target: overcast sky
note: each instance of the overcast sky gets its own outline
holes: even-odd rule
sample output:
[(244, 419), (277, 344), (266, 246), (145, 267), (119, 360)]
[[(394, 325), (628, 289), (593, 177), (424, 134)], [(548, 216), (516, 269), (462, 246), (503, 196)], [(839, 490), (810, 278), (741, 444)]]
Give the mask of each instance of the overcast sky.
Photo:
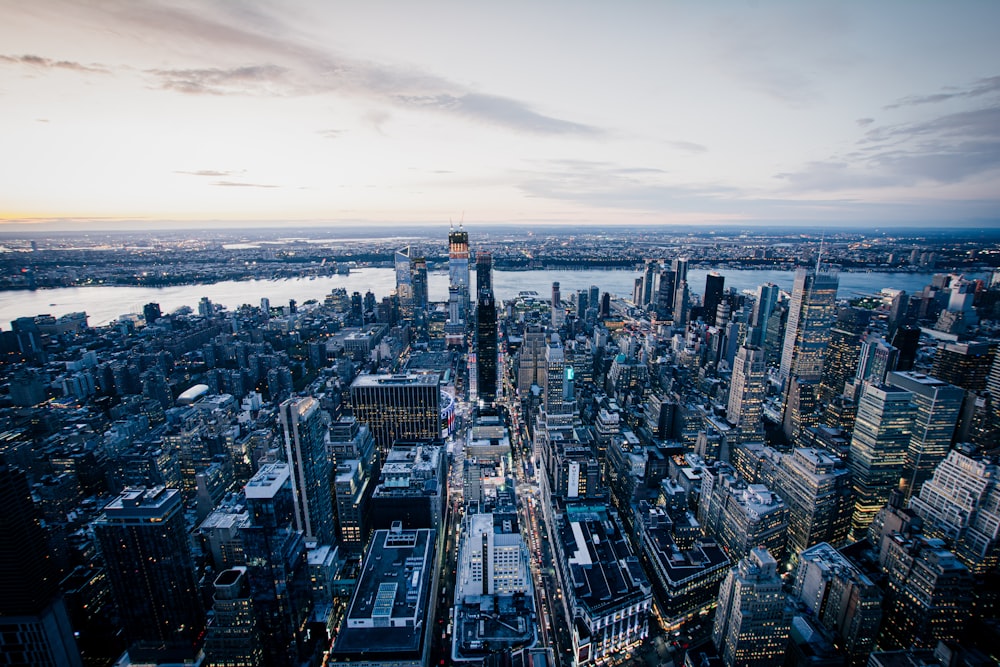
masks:
[(0, 0), (0, 219), (8, 222), (69, 221), (81, 228), (119, 221), (128, 229), (153, 222), (215, 220), (347, 224), (467, 222), (599, 224), (696, 223), (855, 225), (1000, 224), (1000, 2), (484, 2), (380, 1), (208, 2)]

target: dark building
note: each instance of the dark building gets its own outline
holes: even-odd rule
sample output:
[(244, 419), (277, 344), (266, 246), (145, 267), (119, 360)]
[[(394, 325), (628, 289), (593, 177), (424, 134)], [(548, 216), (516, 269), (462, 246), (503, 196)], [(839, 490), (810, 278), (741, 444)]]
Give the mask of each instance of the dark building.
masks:
[(291, 466), (293, 487), (296, 497), (296, 528), (303, 531), (307, 539), (316, 539), (323, 544), (333, 544), (335, 535), (333, 503), (330, 491), (332, 468), (324, 441), (326, 429), (319, 403), (315, 398), (288, 399), (279, 406), (279, 418), (284, 439), (286, 458)]
[(479, 397), (482, 402), (488, 405), (496, 401), (498, 389), (498, 344), (497, 311), (494, 297), (492, 291), (487, 289), (481, 289), (478, 295), (476, 328), (477, 334), (477, 349), (476, 365)]
[(143, 310), (144, 318), (147, 325), (152, 324), (162, 316), (160, 304), (153, 302), (144, 305)]
[(129, 657), (136, 662), (158, 662), (194, 660), (201, 650), (200, 644), (205, 627), (205, 618), (195, 574), (184, 517), (184, 504), (179, 490), (156, 487), (128, 489), (105, 507), (102, 516), (92, 525), (104, 561), (121, 622), (128, 644)]
[(724, 276), (715, 272), (712, 272), (706, 275), (706, 285), (703, 303), (703, 319), (706, 324), (713, 325), (716, 323), (716, 314), (719, 305), (722, 301), (724, 288)]
[(492, 266), (493, 266), (492, 255), (486, 251), (479, 251), (476, 257), (476, 290), (477, 294), (485, 289), (492, 293), (493, 289)]
[(433, 440), (440, 437), (441, 427), (439, 380), (438, 374), (410, 375), (361, 375), (351, 384), (351, 403), (354, 416), (360, 422), (369, 426), (375, 439), (379, 462), (383, 461), (390, 447), (398, 440)]
[(46, 535), (31, 497), (25, 472), (0, 462), (0, 535), (0, 612), (0, 665), (66, 665), (71, 667), (82, 665), (65, 606), (59, 590), (58, 574), (46, 541)]

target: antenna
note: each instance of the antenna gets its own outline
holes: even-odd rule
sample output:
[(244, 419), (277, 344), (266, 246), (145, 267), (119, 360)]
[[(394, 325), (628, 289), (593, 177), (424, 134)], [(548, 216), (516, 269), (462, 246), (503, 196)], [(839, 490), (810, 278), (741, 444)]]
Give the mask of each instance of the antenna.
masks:
[(825, 229), (821, 235), (821, 241), (817, 258), (816, 269), (817, 275), (820, 271), (820, 268), (823, 249), (823, 245), (825, 238)]

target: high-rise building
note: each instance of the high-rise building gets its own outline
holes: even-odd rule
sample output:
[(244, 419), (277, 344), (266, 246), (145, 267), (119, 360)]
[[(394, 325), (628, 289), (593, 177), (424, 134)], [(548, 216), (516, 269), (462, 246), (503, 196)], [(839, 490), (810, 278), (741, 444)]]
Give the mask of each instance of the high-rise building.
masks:
[(789, 635), (791, 617), (786, 608), (786, 600), (782, 588), (782, 581), (777, 571), (777, 562), (765, 548), (757, 547), (732, 567), (721, 585), (712, 633), (712, 638), (725, 667), (769, 667), (782, 661)]
[(949, 383), (970, 391), (981, 391), (986, 388), (988, 376), (995, 352), (995, 346), (983, 341), (966, 342), (946, 343), (937, 350), (931, 375)]
[(302, 533), (294, 528), (295, 503), (289, 464), (283, 462), (264, 464), (245, 486), (244, 492), (252, 519), (251, 525), (240, 528), (246, 559), (247, 579), (262, 642), (264, 665), (271, 666), (299, 664), (310, 657), (307, 622), (312, 607), (305, 544)]
[(646, 637), (652, 600), (652, 589), (636, 557), (632, 552), (617, 516), (601, 503), (568, 505), (555, 528), (560, 536), (554, 542), (556, 549), (555, 560), (563, 586), (563, 604), (567, 617), (571, 619), (570, 629), (575, 664), (588, 664), (617, 655)]
[(741, 480), (734, 483), (729, 479), (723, 478), (721, 483), (713, 484), (708, 498), (702, 493), (701, 504), (704, 510), (701, 514), (703, 527), (707, 534), (715, 536), (731, 558), (739, 558), (747, 554), (754, 546), (763, 546), (780, 558), (784, 554), (787, 541), (789, 511), (784, 501), (763, 484), (746, 484)]
[(764, 351), (758, 347), (745, 345), (739, 348), (734, 361), (726, 416), (730, 424), (737, 428), (739, 441), (744, 442), (763, 439), (764, 432), (763, 419), (763, 406), (766, 377), (766, 367)]
[(716, 312), (723, 297), (725, 276), (713, 271), (706, 275), (706, 284), (703, 302), (703, 321), (710, 326), (716, 324)]
[(82, 664), (65, 604), (59, 590), (58, 572), (47, 545), (47, 537), (32, 499), (26, 475), (19, 469), (0, 462), (0, 538), (0, 665), (33, 665), (78, 667)]
[(374, 437), (380, 466), (389, 448), (398, 440), (434, 440), (441, 436), (441, 427), (439, 378), (437, 374), (404, 374), (400, 375), (359, 375), (351, 385), (351, 403), (354, 417), (360, 422), (368, 425)]
[(931, 477), (910, 500), (909, 511), (923, 519), (925, 534), (946, 540), (954, 553), (975, 575), (983, 574), (995, 568), (1000, 560), (1000, 469), (995, 463), (953, 449), (938, 466)]
[(562, 307), (560, 284), (559, 282), (552, 282), (551, 314), (551, 324), (554, 329), (558, 329), (564, 323), (565, 313)]
[(178, 662), (195, 660), (200, 653), (205, 620), (184, 518), (184, 504), (179, 490), (157, 487), (128, 489), (108, 504), (93, 526), (128, 646), (129, 656), (133, 662)]
[(412, 316), (413, 302), (413, 286), (410, 251), (410, 245), (396, 251), (394, 255), (394, 262), (396, 285), (396, 293), (400, 300), (400, 303), (406, 317)]
[(779, 373), (780, 380), (787, 386), (790, 377), (796, 376), (802, 379), (820, 381), (825, 353), (830, 340), (830, 328), (836, 315), (836, 297), (840, 278), (834, 273), (816, 272), (801, 267), (796, 272), (783, 345)]
[(496, 401), (498, 393), (498, 343), (497, 310), (492, 290), (484, 287), (478, 294), (477, 303), (476, 334), (477, 349), (476, 354), (478, 389), (479, 399), (488, 406)]
[(337, 510), (338, 542), (343, 548), (354, 553), (360, 553), (367, 540), (370, 529), (367, 518), (370, 499), (374, 485), (372, 480), (375, 450), (374, 440), (368, 426), (359, 423), (354, 417), (344, 417), (330, 425), (330, 446), (335, 464), (334, 492)]
[(641, 278), (641, 290), (640, 299), (636, 305), (642, 307), (648, 307), (656, 301), (657, 289), (657, 281), (658, 277), (657, 272), (659, 268), (659, 262), (652, 260), (646, 260), (642, 277)]
[(828, 629), (835, 633), (849, 657), (849, 663), (853, 666), (865, 665), (869, 652), (874, 648), (882, 616), (882, 593), (872, 580), (851, 561), (827, 543), (821, 542), (800, 553), (792, 594)]
[(855, 506), (852, 518), (852, 535), (855, 540), (863, 538), (876, 513), (888, 501), (890, 493), (898, 488), (911, 436), (915, 412), (912, 393), (899, 388), (885, 385), (865, 384), (859, 402), (858, 410), (851, 442), (849, 458), (855, 497)]
[(962, 635), (972, 610), (973, 594), (973, 579), (968, 569), (944, 545), (941, 540), (917, 535), (912, 537), (896, 534), (893, 539), (883, 540), (880, 558), (888, 585), (884, 606), (884, 619), (878, 645), (883, 648), (933, 648), (940, 641), (955, 641)]
[(809, 428), (817, 426), (820, 416), (819, 391), (820, 387), (817, 381), (807, 380), (798, 376), (792, 376), (789, 380), (785, 395), (785, 407), (782, 426), (786, 437), (795, 445), (804, 444), (804, 436)]
[(823, 451), (813, 448), (795, 448), (791, 454), (782, 455), (776, 474), (775, 489), (783, 498), (789, 509), (788, 546), (790, 553), (799, 553), (820, 542), (827, 542), (838, 545), (843, 543), (847, 537), (853, 505), (849, 470), (841, 460)]
[(426, 258), (422, 257), (417, 257), (412, 260), (411, 268), (412, 282), (412, 297), (414, 310), (422, 315), (425, 315), (429, 305), (428, 280), (427, 265)]
[(888, 373), (886, 383), (911, 392), (916, 408), (916, 413), (902, 476), (902, 488), (905, 499), (918, 492), (925, 481), (930, 478), (938, 464), (944, 459), (950, 449), (964, 398), (964, 390), (932, 377), (909, 371)]
[(261, 638), (246, 575), (247, 567), (238, 566), (220, 572), (213, 583), (213, 621), (208, 630), (205, 645), (205, 654), (210, 664), (228, 667), (260, 667), (264, 664)]
[(452, 229), (449, 232), (449, 287), (456, 290), (456, 298), (458, 306), (458, 320), (467, 321), (469, 311), (470, 295), (470, 270), (469, 265), (470, 257), (468, 232), (462, 229), (461, 224), (458, 230)]
[(868, 336), (862, 341), (855, 376), (855, 385), (859, 386), (864, 382), (869, 382), (877, 384), (883, 383), (887, 374), (895, 369), (898, 356), (898, 350), (881, 337), (873, 334)]
[(836, 320), (831, 329), (830, 342), (824, 361), (820, 390), (820, 399), (828, 405), (837, 397), (844, 394), (846, 383), (854, 378), (857, 373), (863, 335), (870, 321), (871, 311), (856, 307), (845, 307), (838, 310)]
[(541, 387), (543, 383), (542, 376), (545, 371), (545, 333), (539, 325), (529, 325), (524, 332), (522, 345), (518, 353), (518, 378), (517, 389), (522, 396), (526, 396), (528, 391), (533, 384)]
[(295, 499), (295, 514), (296, 528), (304, 532), (306, 539), (315, 539), (322, 544), (333, 544), (335, 540), (335, 526), (331, 493), (331, 460), (327, 454), (325, 442), (326, 426), (319, 401), (311, 397), (288, 399), (279, 405), (279, 420), (282, 428), (286, 459), (290, 465)]
[(753, 308), (750, 323), (751, 328), (748, 337), (748, 344), (764, 348), (768, 322), (772, 313), (776, 307), (779, 290), (778, 286), (772, 283), (767, 283), (758, 287), (758, 296)]
[(493, 288), (493, 266), (492, 255), (487, 251), (479, 251), (476, 255), (476, 292), (477, 296), (484, 289), (489, 290), (492, 294)]

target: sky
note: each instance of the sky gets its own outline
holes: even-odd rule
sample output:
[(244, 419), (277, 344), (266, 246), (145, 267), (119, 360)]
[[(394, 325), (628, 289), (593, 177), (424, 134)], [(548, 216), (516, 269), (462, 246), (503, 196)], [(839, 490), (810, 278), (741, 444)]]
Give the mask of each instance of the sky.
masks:
[(526, 1), (484, 2), (298, 0), (294, 1), (0, 0), (0, 229), (138, 229), (155, 226), (313, 224), (334, 227), (391, 224), (495, 223), (589, 225), (651, 224), (836, 226), (1000, 225), (1000, 2), (811, 2)]

